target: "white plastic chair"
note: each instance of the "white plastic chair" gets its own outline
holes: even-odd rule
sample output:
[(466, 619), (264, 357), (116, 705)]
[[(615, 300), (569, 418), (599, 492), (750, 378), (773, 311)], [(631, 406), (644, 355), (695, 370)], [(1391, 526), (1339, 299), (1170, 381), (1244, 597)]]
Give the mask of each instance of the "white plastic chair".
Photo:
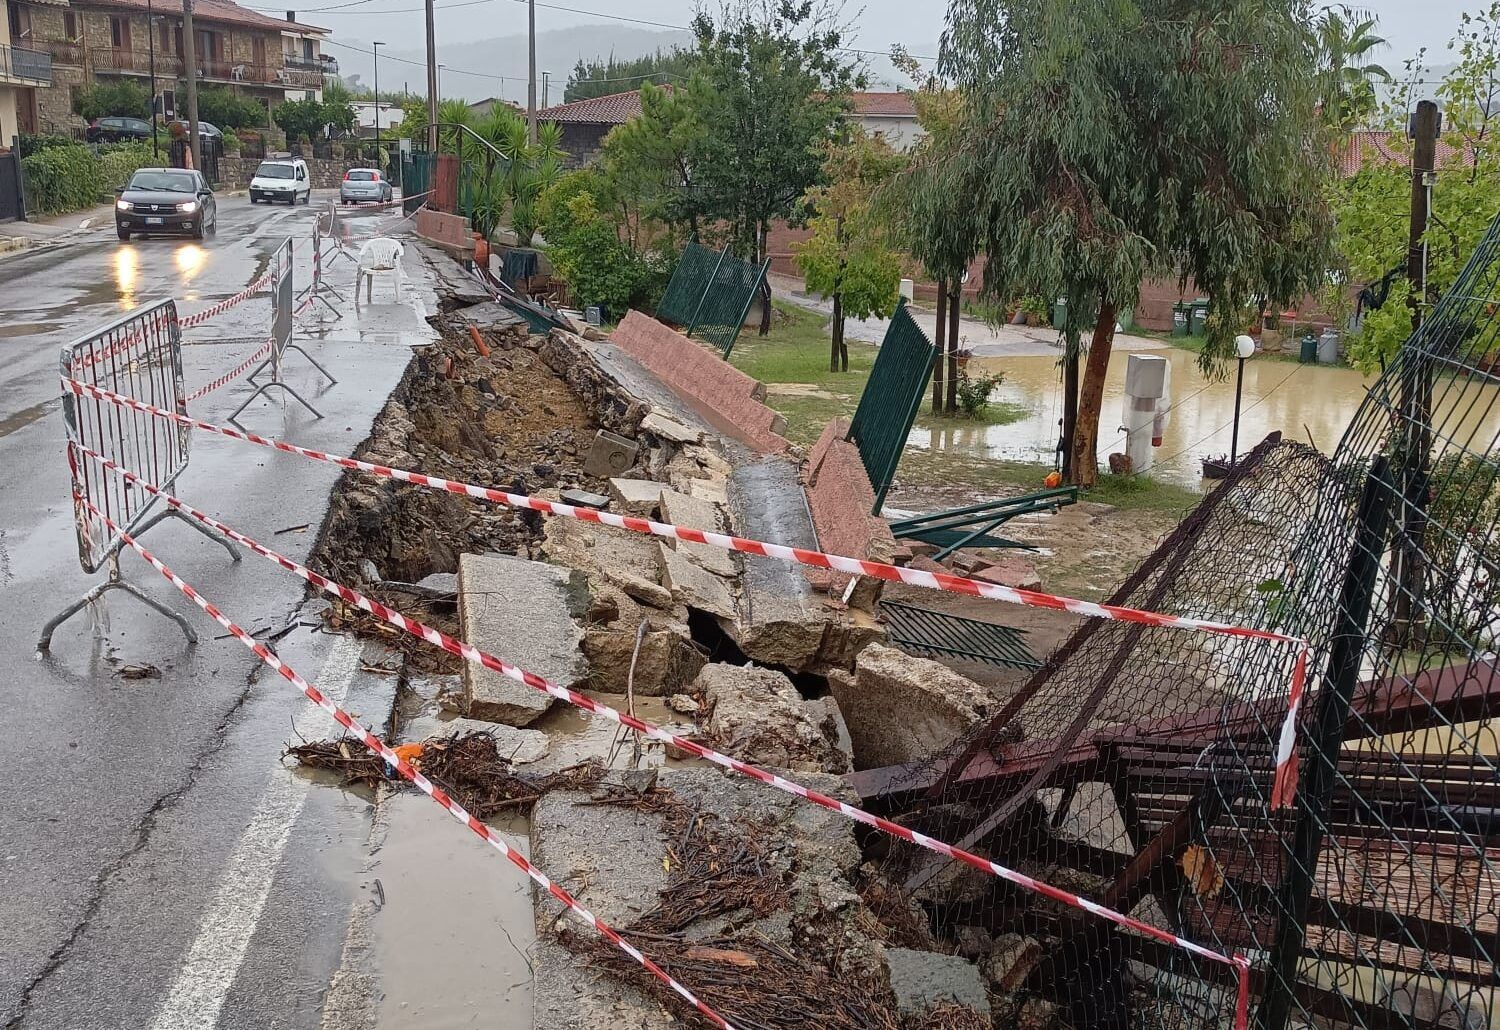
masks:
[(359, 286), (363, 283), (366, 293), (366, 302), (372, 302), (374, 277), (377, 272), (390, 272), (397, 303), (403, 299), (402, 289), (404, 277), (402, 263), (404, 248), (399, 240), (387, 237), (375, 237), (365, 242), (360, 249), (357, 262), (357, 278), (355, 294), (356, 306), (359, 298)]

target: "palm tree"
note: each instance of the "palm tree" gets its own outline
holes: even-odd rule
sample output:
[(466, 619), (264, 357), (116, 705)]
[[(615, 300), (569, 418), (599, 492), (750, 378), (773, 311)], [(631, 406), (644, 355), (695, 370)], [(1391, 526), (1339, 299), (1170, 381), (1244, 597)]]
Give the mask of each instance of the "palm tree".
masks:
[(1387, 44), (1387, 40), (1374, 33), (1379, 21), (1368, 12), (1355, 10), (1346, 5), (1331, 5), (1324, 8), (1314, 27), (1322, 88), (1321, 106), (1329, 123), (1342, 130), (1348, 130), (1368, 120), (1379, 108), (1375, 84), (1392, 82), (1392, 77), (1387, 70), (1368, 59), (1370, 52)]

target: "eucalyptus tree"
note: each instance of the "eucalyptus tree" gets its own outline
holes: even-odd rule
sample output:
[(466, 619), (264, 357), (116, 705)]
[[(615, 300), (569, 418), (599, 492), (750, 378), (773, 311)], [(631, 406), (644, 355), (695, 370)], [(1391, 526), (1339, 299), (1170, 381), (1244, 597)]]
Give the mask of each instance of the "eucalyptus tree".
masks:
[(1096, 482), (1098, 427), (1117, 314), (1137, 301), (1143, 279), (1155, 276), (1190, 278), (1211, 300), (1207, 342), (1200, 359), (1205, 373), (1220, 373), (1255, 304), (1289, 304), (1325, 280), (1331, 231), (1323, 191), (1332, 160), (1319, 116), (1314, 13), (1303, 0), (956, 0), (949, 13), (939, 66), (965, 98), (963, 120), (948, 172), (973, 189), (968, 201), (979, 218), (986, 291), (1001, 297), (1027, 292), (1069, 298), (1069, 317), (1095, 316), (1078, 398), (1078, 420), (1068, 444), (1070, 478), (1085, 487)]

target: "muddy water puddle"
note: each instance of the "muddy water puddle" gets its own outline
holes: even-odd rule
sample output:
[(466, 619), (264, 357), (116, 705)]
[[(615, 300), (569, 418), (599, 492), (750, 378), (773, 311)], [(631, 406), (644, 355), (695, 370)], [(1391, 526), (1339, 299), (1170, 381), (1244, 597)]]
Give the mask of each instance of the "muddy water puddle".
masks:
[[(1274, 430), (1305, 443), (1310, 437), (1324, 453), (1333, 451), (1374, 379), (1341, 366), (1307, 365), (1257, 356), (1246, 362), (1239, 438), (1241, 454)], [(1029, 414), (1012, 425), (914, 429), (908, 441), (913, 448), (952, 452), (976, 457), (1051, 463), (1058, 438), (1063, 405), (1057, 361), (1049, 357), (974, 358), (974, 366), (1006, 376), (993, 399), (1022, 406)], [(1199, 458), (1228, 453), (1231, 443), (1235, 390), (1233, 369), (1227, 381), (1210, 383), (1197, 369), (1195, 354), (1174, 348), (1152, 351), (1170, 361), (1172, 411), (1151, 475), (1192, 489), (1202, 486)], [(1126, 356), (1118, 353), (1111, 361), (1100, 423), (1100, 463), (1106, 462), (1108, 453), (1125, 449), (1121, 422)], [(1460, 416), (1462, 421), (1491, 439), (1500, 427), (1500, 404), (1493, 388), (1471, 387), (1469, 393), (1482, 388), (1488, 396)]]
[[(498, 1030), (530, 1030), (532, 1023), (532, 950), (535, 940), (530, 880), (495, 849), (484, 844), (424, 796), (391, 796), (384, 809), (386, 832), (369, 873), (380, 881), (377, 895), (385, 900), (371, 921), (382, 990), (378, 1025), (384, 1030), (454, 1030), (481, 1026)], [(522, 856), (530, 853), (525, 819), (489, 821)]]

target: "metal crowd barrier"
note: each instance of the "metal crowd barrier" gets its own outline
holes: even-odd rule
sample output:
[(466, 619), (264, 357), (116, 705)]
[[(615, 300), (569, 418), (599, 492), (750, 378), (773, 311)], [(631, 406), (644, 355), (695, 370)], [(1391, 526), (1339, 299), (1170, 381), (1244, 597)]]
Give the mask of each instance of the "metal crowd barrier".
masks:
[(293, 278), (292, 239), (287, 238), (273, 255), (271, 265), (273, 279), (271, 291), (273, 308), (273, 341), (271, 355), (248, 376), (252, 381), (266, 369), (270, 368), (271, 380), (259, 385), (234, 412), (227, 421), (239, 427), (238, 417), (252, 402), (273, 387), (277, 387), (294, 398), (317, 418), (322, 418), (322, 414), (283, 379), (283, 367), (285, 352), (294, 350), (301, 354), (332, 384), (338, 381), (304, 349), (292, 341), (293, 322), (296, 300)]
[[(346, 299), (334, 288), (325, 282), (323, 274), (323, 241), (325, 237), (321, 230), (321, 216), (314, 218), (311, 235), (312, 270), (309, 285), (298, 297), (302, 307), (316, 302), (322, 305), (337, 318), (343, 317), (341, 311), (330, 302), (324, 294), (331, 294), (342, 302)], [(342, 253), (342, 248), (336, 248), (335, 255)], [(330, 223), (334, 216), (330, 213)]]
[[(158, 506), (155, 495), (132, 486), (81, 453), (80, 448), (100, 454), (163, 490), (170, 490), (188, 466), (190, 431), (186, 426), (173, 426), (143, 412), (63, 390), (62, 398), (80, 563), (86, 574), (108, 569), (106, 579), (48, 621), (42, 630), (37, 649), (47, 651), (56, 627), (113, 589), (127, 593), (174, 621), (192, 643), (198, 638), (184, 618), (121, 578), (119, 556), (123, 540), (85, 505), (85, 500), (124, 531), (137, 537), (165, 518), (177, 518), (224, 546), (236, 562), (241, 557), (237, 548), (219, 534), (172, 509)], [(180, 330), (174, 301), (167, 299), (130, 313), (61, 350), (60, 368), (63, 379), (89, 384), (165, 409), (186, 413)]]

